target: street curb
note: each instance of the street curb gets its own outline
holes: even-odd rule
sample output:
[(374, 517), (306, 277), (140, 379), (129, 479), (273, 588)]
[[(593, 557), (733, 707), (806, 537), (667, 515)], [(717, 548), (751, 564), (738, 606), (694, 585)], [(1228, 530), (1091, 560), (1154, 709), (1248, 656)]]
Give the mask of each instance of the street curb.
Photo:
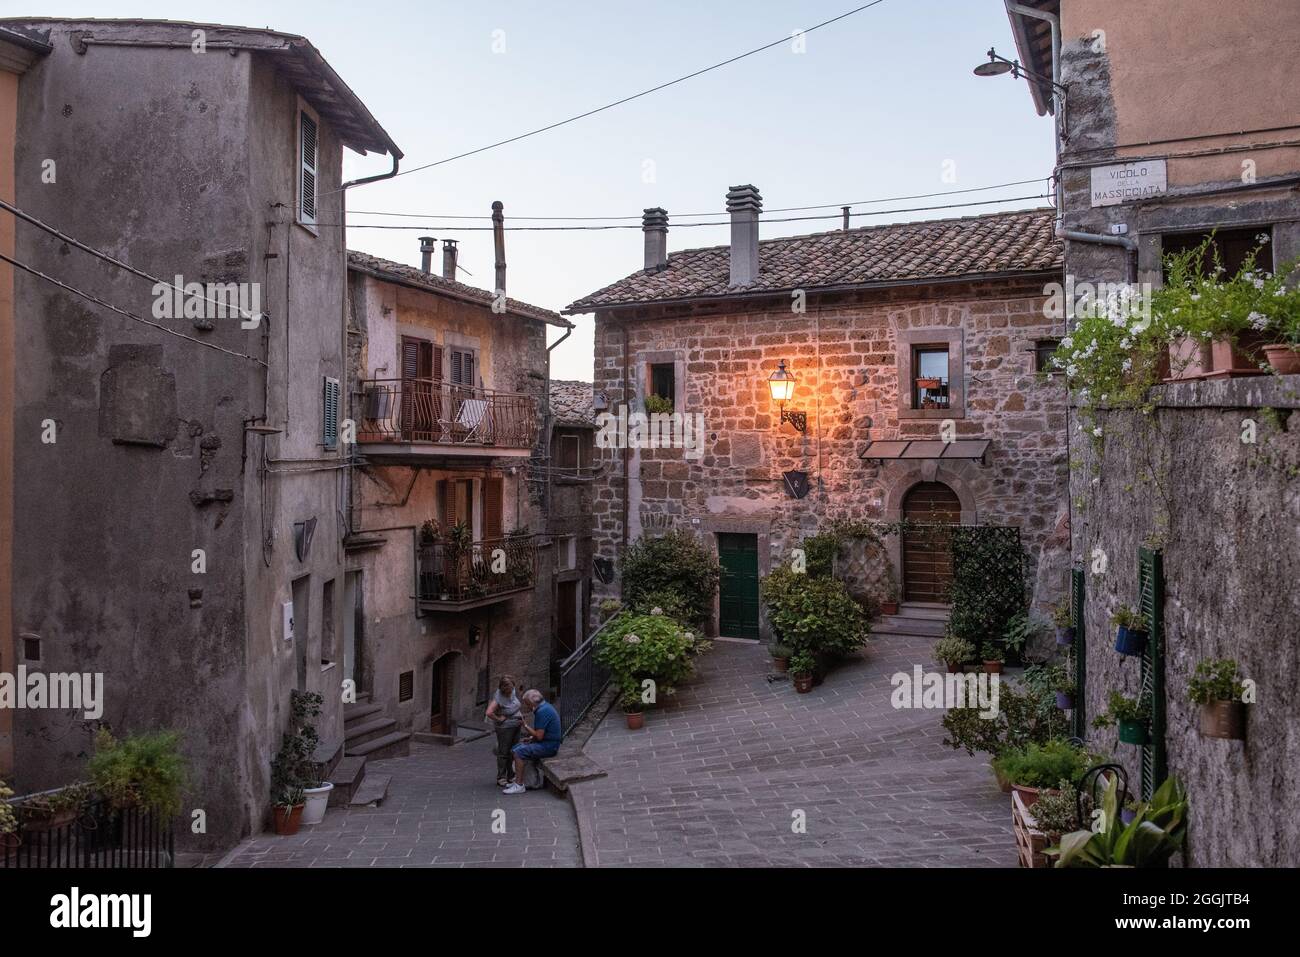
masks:
[[(595, 838), (595, 827), (589, 802), (578, 799), (578, 789), (586, 789), (592, 781), (571, 783), (565, 792), (573, 811), (579, 834), (579, 847), (583, 868), (599, 868), (599, 858)], [(593, 712), (589, 713), (580, 723), (580, 727), (586, 725), (588, 729), (576, 750), (585, 754), (585, 745), (604, 721), (612, 707), (617, 695), (611, 691), (612, 686), (606, 689)]]

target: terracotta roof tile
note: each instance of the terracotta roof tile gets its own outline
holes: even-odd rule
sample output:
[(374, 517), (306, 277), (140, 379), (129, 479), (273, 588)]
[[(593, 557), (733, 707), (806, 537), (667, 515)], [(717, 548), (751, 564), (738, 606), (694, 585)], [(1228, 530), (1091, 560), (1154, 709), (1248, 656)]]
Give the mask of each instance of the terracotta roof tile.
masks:
[(552, 379), (550, 383), (550, 405), (557, 425), (568, 426), (595, 427), (594, 385), (590, 382)]
[(566, 313), (589, 312), (597, 308), (622, 304), (727, 296), (733, 294), (905, 282), (922, 282), (994, 274), (1061, 270), (1063, 262), (1062, 245), (1054, 236), (1054, 210), (1048, 208), (952, 219), (875, 226), (760, 241), (760, 268), (758, 281), (744, 288), (729, 285), (729, 246), (685, 250), (669, 254), (667, 265), (658, 271), (639, 271), (568, 306)]

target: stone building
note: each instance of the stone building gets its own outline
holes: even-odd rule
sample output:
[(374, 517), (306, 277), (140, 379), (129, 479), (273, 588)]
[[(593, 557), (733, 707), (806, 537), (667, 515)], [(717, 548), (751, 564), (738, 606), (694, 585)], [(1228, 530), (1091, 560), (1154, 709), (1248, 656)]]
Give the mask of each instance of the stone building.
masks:
[(594, 441), (596, 400), (593, 385), (588, 382), (552, 379), (550, 384), (551, 436), (549, 447), (550, 532), (555, 540), (556, 553), (555, 592), (557, 657), (562, 658), (577, 648), (587, 636), (591, 605), (592, 543), (592, 509), (596, 462)]
[[(1117, 754), (1137, 790), (1145, 749), (1148, 767), (1163, 763), (1186, 784), (1191, 798), (1187, 863), (1196, 866), (1300, 865), (1300, 822), (1293, 810), (1300, 781), (1300, 719), (1296, 706), (1300, 664), (1295, 638), (1300, 598), (1294, 583), (1300, 571), (1300, 438), (1289, 420), (1299, 406), (1300, 377), (1257, 374), (1222, 376), (1156, 386), (1151, 416), (1114, 411), (1101, 416), (1105, 439), (1099, 462), (1092, 444), (1072, 429), (1073, 554), (1084, 595), (1087, 718), (1102, 712), (1109, 692), (1139, 693), (1141, 668), (1115, 652), (1111, 612), (1138, 599), (1139, 548), (1157, 547), (1163, 571), (1162, 644), (1164, 695), (1152, 698), (1165, 726), (1148, 749), (1115, 744), (1114, 731), (1090, 731), (1093, 744)], [(1045, 82), (1029, 82), (1033, 105), (1056, 125), (1059, 234), (1065, 241), (1065, 272), (1075, 283), (1162, 283), (1162, 255), (1196, 246), (1213, 231), (1225, 266), (1235, 272), (1244, 250), (1262, 245), (1262, 267), (1275, 269), (1300, 257), (1300, 104), (1265, 91), (1286, 90), (1300, 32), (1300, 7), (1294, 4), (1222, 4), (1206, 0), (1146, 4), (1139, 17), (1121, 0), (1031, 0), (1008, 8), (1020, 60), (1038, 76), (1058, 78), (1064, 93)], [(1201, 737), (1186, 688), (1197, 661), (1232, 656), (1260, 686), (1244, 742)]]
[[(660, 208), (645, 211), (645, 268), (572, 304), (567, 313), (595, 313), (595, 387), (609, 397), (610, 415), (633, 415), (650, 406), (686, 414), (680, 439), (692, 447), (601, 447), (593, 508), (596, 556), (616, 562), (628, 542), (675, 527), (698, 535), (720, 556), (726, 572), (712, 630), (752, 639), (766, 633), (757, 598), (757, 580), (806, 536), (835, 518), (1019, 525), (1033, 564), (1065, 513), (1064, 396), (1059, 383), (1035, 378), (1043, 357), (1063, 331), (1059, 321), (1044, 317), (1045, 284), (1060, 280), (1061, 253), (1047, 209), (864, 228), (758, 241), (761, 198), (752, 185), (728, 192), (731, 245), (667, 253), (667, 214)], [(882, 598), (891, 572), (905, 602), (943, 603), (951, 563), (941, 544), (908, 535), (892, 537), (889, 571), (877, 566), (867, 587)], [(773, 400), (769, 378), (780, 370), (794, 377), (793, 394), (783, 407)], [(696, 414), (703, 416), (700, 442), (690, 441)], [(618, 594), (617, 580), (597, 588), (601, 596)]]
[[(287, 724), (292, 689), (318, 691), (326, 701), (319, 728), (324, 748), (337, 750), (344, 738), (340, 685), (344, 575), (344, 447), (337, 437), (337, 384), (346, 378), (342, 149), (402, 156), (388, 135), (306, 38), (266, 30), (140, 20), (7, 20), (0, 24), (49, 45), (18, 79), (4, 116), (16, 126), (15, 173), (3, 194), (22, 211), (153, 277), (237, 291), (237, 309), (188, 292), (176, 313), (175, 293), (20, 220), (12, 247), (15, 259), (65, 285), (17, 269), (12, 275), (13, 310), (2, 310), (0, 432), (13, 438), (11, 468), (4, 455), (0, 542), (12, 542), (0, 656), (0, 670), (103, 674), (105, 707), (98, 722), (77, 710), (17, 710), (2, 766), (20, 794), (81, 780), (97, 722), (123, 733), (177, 728), (191, 769), (180, 839), (218, 847), (265, 826), (270, 805), (270, 762)], [(83, 292), (171, 331), (174, 335), (91, 303)], [(190, 832), (194, 809), (205, 811), (206, 833)]]
[(512, 674), (523, 687), (551, 688), (551, 661), (564, 650), (552, 643), (557, 578), (573, 567), (570, 543), (552, 547), (548, 475), (544, 462), (548, 375), (547, 326), (570, 327), (559, 314), (457, 282), (455, 241), (444, 243), (443, 275), (431, 271), (432, 239), (425, 239), (422, 268), (350, 251), (350, 420), (356, 423), (357, 468), (353, 474), (344, 599), (347, 655), (344, 671), (362, 693), (349, 715), (346, 754), (380, 756), (404, 750), (412, 733), (452, 739), (461, 723), (482, 728), (484, 708), (500, 674)]

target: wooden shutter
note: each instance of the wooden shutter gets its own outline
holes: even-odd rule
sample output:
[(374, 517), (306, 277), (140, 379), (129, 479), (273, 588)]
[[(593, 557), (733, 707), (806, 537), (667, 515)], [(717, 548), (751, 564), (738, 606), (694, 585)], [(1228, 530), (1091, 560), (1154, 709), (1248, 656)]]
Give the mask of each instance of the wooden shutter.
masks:
[(483, 521), (482, 526), (484, 539), (495, 539), (503, 536), (503, 520), (504, 498), (503, 477), (487, 477), (483, 484)]
[(300, 111), (300, 200), (299, 215), (301, 223), (316, 224), (316, 195), (318, 156), (318, 124), (304, 111)]
[(336, 448), (338, 435), (338, 421), (340, 390), (340, 384), (338, 379), (326, 377), (323, 381), (322, 402), (322, 443), (327, 448)]
[(454, 523), (449, 510), (448, 497), (448, 480), (440, 480), (436, 482), (437, 490), (437, 502), (438, 518), (443, 527), (443, 532), (447, 532)]
[(430, 377), (436, 380), (442, 380), (443, 376), (442, 370), (443, 368), (444, 354), (443, 347), (436, 344), (433, 348), (433, 355), (431, 375)]
[(476, 383), (475, 374), (475, 357), (472, 351), (453, 350), (451, 352), (451, 362), (450, 375), (452, 384), (474, 387)]

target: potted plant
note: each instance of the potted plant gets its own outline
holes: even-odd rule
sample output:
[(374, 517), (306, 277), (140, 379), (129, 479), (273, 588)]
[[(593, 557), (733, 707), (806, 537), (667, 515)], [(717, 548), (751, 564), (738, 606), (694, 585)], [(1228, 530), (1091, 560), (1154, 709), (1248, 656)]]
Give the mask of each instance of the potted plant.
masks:
[(631, 688), (621, 694), (620, 704), (625, 715), (627, 727), (631, 730), (641, 729), (644, 724), (644, 703), (641, 695), (636, 688)]
[(1246, 706), (1243, 700), (1244, 686), (1239, 676), (1239, 666), (1233, 658), (1206, 659), (1199, 662), (1189, 683), (1188, 696), (1192, 703), (1200, 706), (1200, 732), (1203, 736), (1233, 740), (1244, 740), (1246, 736)]
[(1063, 779), (1076, 780), (1090, 764), (1090, 757), (1084, 750), (1061, 738), (1055, 738), (1041, 744), (1032, 742), (1005, 750), (994, 759), (994, 772), (1011, 782), (1012, 790), (1018, 794), (1026, 808), (1032, 807), (1043, 793), (1056, 793), (1054, 786)]
[(992, 642), (985, 642), (981, 654), (984, 672), (991, 674), (1001, 674), (1006, 654)]
[(671, 414), (674, 410), (674, 404), (672, 399), (652, 393), (645, 396), (644, 404), (646, 413), (651, 415), (658, 414)]
[(770, 650), (772, 659), (773, 667), (776, 672), (783, 673), (787, 672), (789, 667), (789, 660), (793, 652), (789, 646), (777, 642), (772, 645)]
[(880, 613), (883, 615), (897, 615), (899, 610), (898, 585), (891, 580), (886, 587), (885, 598), (880, 601)]
[(933, 654), (935, 659), (944, 663), (947, 667), (947, 672), (954, 673), (961, 671), (962, 665), (975, 657), (976, 649), (973, 644), (963, 639), (950, 636), (941, 639), (934, 645)]
[(941, 380), (936, 377), (919, 377), (915, 379), (916, 388), (924, 390), (934, 390), (941, 387)]
[(291, 691), (290, 728), (283, 740), (277, 760), (282, 762), (282, 779), (281, 790), (297, 788), (301, 789), (305, 806), (301, 814), (301, 823), (311, 825), (320, 823), (324, 818), (333, 784), (323, 779), (322, 768), (315, 757), (319, 744), (319, 737), (313, 722), (321, 715), (323, 699), (319, 693)]
[(1055, 867), (1165, 867), (1172, 856), (1181, 849), (1185, 837), (1188, 813), (1188, 802), (1185, 790), (1175, 777), (1170, 776), (1157, 788), (1150, 801), (1139, 806), (1130, 823), (1124, 824), (1119, 805), (1118, 776), (1111, 778), (1102, 797), (1102, 804), (1097, 829), (1083, 828), (1063, 835), (1058, 846), (1047, 851), (1058, 856)]
[(438, 525), (436, 521), (432, 519), (427, 519), (420, 525), (420, 543), (423, 545), (431, 545), (436, 542), (438, 535)]
[(1148, 624), (1144, 615), (1126, 605), (1121, 605), (1112, 616), (1111, 621), (1117, 627), (1115, 650), (1123, 655), (1140, 656), (1144, 653), (1147, 641), (1147, 632)]
[(1141, 746), (1149, 743), (1149, 706), (1145, 698), (1132, 698), (1113, 690), (1109, 694), (1107, 711), (1093, 719), (1093, 726), (1099, 728), (1118, 726), (1119, 742)]
[(1078, 796), (1074, 786), (1069, 779), (1060, 779), (1057, 784), (1055, 791), (1041, 792), (1034, 804), (1031, 814), (1033, 825), (1045, 834), (1049, 844), (1057, 844), (1063, 834), (1077, 830), (1082, 826), (1078, 816)]
[(181, 795), (186, 779), (185, 761), (179, 751), (180, 733), (173, 730), (129, 735), (120, 741), (106, 728), (100, 728), (95, 737), (95, 752), (86, 766), (92, 787), (115, 807), (141, 806), (168, 818), (181, 810)]
[(1075, 629), (1073, 623), (1071, 610), (1068, 601), (1063, 601), (1053, 607), (1052, 618), (1055, 627), (1056, 645), (1061, 646), (1069, 646), (1073, 644), (1075, 637)]
[(1135, 798), (1130, 798), (1125, 803), (1120, 812), (1121, 823), (1127, 826), (1135, 819), (1138, 812), (1142, 810), (1143, 804), (1144, 803)]
[(12, 806), (8, 803), (8, 799), (14, 796), (12, 789), (8, 788), (4, 781), (0, 779), (0, 850), (7, 850), (17, 846), (22, 842), (18, 830), (18, 822)]
[(278, 792), (274, 801), (273, 812), (274, 831), (277, 835), (288, 836), (298, 833), (305, 802), (302, 788), (297, 786), (289, 786)]
[(796, 692), (801, 693), (807, 693), (811, 691), (813, 686), (813, 672), (816, 666), (815, 656), (806, 651), (799, 651), (792, 656), (789, 663), (790, 670), (793, 675), (793, 681)]
[(1075, 704), (1075, 683), (1074, 679), (1065, 668), (1058, 665), (1053, 669), (1051, 677), (1051, 685), (1054, 693), (1056, 706), (1059, 710), (1066, 711), (1074, 710)]

